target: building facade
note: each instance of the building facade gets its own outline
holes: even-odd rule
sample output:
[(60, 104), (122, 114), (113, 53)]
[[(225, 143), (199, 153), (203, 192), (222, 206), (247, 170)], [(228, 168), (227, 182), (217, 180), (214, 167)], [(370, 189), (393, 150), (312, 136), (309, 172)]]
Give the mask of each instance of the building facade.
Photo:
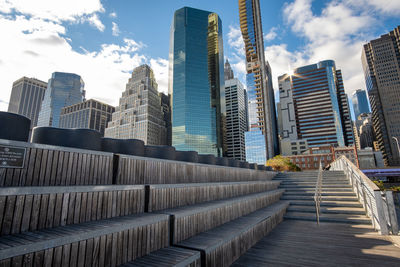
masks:
[(165, 145), (167, 132), (161, 105), (161, 99), (157, 91), (158, 85), (156, 82), (153, 71), (147, 64), (134, 68), (132, 75), (127, 84), (126, 89), (119, 100), (119, 105), (112, 115), (112, 119), (105, 130), (105, 137), (120, 139), (138, 139), (143, 141), (147, 145)]
[(319, 147), (324, 145), (343, 146), (350, 146), (354, 144), (353, 130), (347, 98), (344, 89), (341, 71), (336, 69), (334, 61), (330, 60), (326, 60), (318, 63), (302, 67), (295, 69), (293, 75), (286, 74), (279, 77), (280, 101), (283, 139), (296, 140), (307, 140), (308, 147)]
[(298, 155), (289, 156), (290, 161), (295, 164), (303, 170), (315, 170), (319, 168), (319, 163), (320, 161), (323, 168), (327, 166), (332, 162), (344, 155), (354, 164), (359, 167), (358, 163), (357, 150), (354, 146), (352, 147), (344, 147), (324, 146), (316, 147), (310, 148), (302, 154)]
[(92, 99), (73, 105), (62, 108), (60, 116), (59, 128), (81, 128), (92, 129), (100, 132), (104, 137), (104, 132), (108, 122), (111, 121), (111, 117), (113, 112), (115, 112), (115, 107)]
[(400, 55), (400, 25), (392, 31), (364, 45), (361, 58), (364, 72), (367, 89), (371, 106), (372, 116), (372, 121), (377, 141), (379, 148), (382, 152), (385, 164), (390, 166), (399, 165), (400, 163), (399, 151), (393, 137), (400, 138)]
[(10, 112), (25, 116), (31, 120), (31, 129), (36, 126), (40, 110), (47, 86), (47, 83), (34, 78), (22, 77), (13, 83), (13, 85), (8, 108), (8, 112)]
[(160, 92), (159, 94), (161, 101), (161, 107), (163, 114), (163, 118), (165, 123), (166, 129), (167, 130), (165, 138), (166, 138), (165, 143), (167, 145), (172, 146), (172, 132), (171, 115), (170, 96)]
[(42, 104), (38, 119), (37, 126), (42, 126), (59, 127), (59, 120), (62, 108), (68, 106), (82, 102), (85, 100), (85, 96), (84, 83), (82, 79), (79, 75), (71, 73), (54, 72), (49, 80), (48, 84)]
[(259, 0), (239, 0), (239, 12), (241, 32), (245, 43), (246, 61), (246, 77), (248, 102), (249, 124), (249, 131), (245, 133), (246, 145), (246, 157), (247, 161), (261, 164), (265, 164), (268, 159), (273, 157), (279, 153), (279, 144), (277, 130), (277, 126), (274, 95), (272, 84), (271, 71), (269, 64), (265, 61), (263, 36)]
[(201, 154), (212, 154), (216, 156), (222, 156), (226, 154), (226, 147), (223, 142), (225, 135), (224, 131), (225, 127), (226, 111), (224, 91), (224, 68), (222, 34), (222, 22), (216, 13), (185, 7), (177, 10), (174, 14), (170, 37), (169, 92), (171, 96), (172, 119), (172, 144), (177, 150), (188, 151), (196, 151)]
[(356, 120), (360, 114), (365, 113), (369, 113), (371, 112), (367, 98), (367, 94), (365, 90), (363, 90), (359, 89), (355, 91), (352, 96), (352, 101), (355, 118)]
[(245, 90), (241, 82), (235, 77), (228, 61), (226, 61), (224, 70), (225, 76), (225, 87), (226, 109), (226, 144), (227, 150), (226, 157), (232, 158), (243, 161), (246, 161), (245, 138), (245, 133), (248, 129), (248, 124), (247, 119)]

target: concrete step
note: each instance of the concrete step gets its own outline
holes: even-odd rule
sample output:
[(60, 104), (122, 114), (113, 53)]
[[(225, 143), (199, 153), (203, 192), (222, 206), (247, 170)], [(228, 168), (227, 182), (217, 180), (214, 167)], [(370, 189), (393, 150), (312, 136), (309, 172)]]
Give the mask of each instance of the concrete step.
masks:
[(176, 247), (168, 247), (156, 251), (135, 260), (119, 266), (122, 267), (132, 267), (147, 266), (151, 267), (168, 266), (201, 266), (201, 259), (199, 251), (192, 250)]
[[(284, 196), (314, 196), (315, 192), (316, 191), (309, 190), (311, 191), (285, 191)], [(328, 192), (322, 191), (321, 194), (323, 196), (349, 196), (356, 197), (356, 194), (352, 192), (348, 192), (332, 191)]]
[[(342, 196), (344, 197), (336, 196), (322, 196), (322, 202), (327, 201), (358, 201), (357, 197), (350, 197)], [(313, 197), (315, 196), (302, 196), (284, 195), (280, 198), (283, 200), (313, 200)]]
[[(286, 185), (282, 184), (278, 187), (282, 188), (293, 189), (315, 189), (316, 184), (308, 185)], [(323, 188), (326, 189), (331, 188), (335, 188), (352, 189), (352, 186), (349, 184), (342, 184), (344, 185), (339, 184), (337, 185), (323, 185)]]
[[(322, 207), (354, 207), (360, 208), (364, 207), (357, 201), (322, 201), (320, 205)], [(290, 205), (310, 206), (315, 206), (315, 202), (312, 200), (290, 200)]]
[[(320, 217), (320, 221), (323, 222), (349, 223), (352, 224), (371, 224), (371, 221), (368, 217), (364, 215), (342, 214), (321, 214)], [(302, 220), (311, 221), (316, 221), (316, 214), (309, 213), (305, 212), (287, 212), (284, 217), (286, 219)]]
[[(285, 190), (285, 192), (315, 192), (315, 187), (304, 187), (300, 188), (296, 187), (292, 188), (282, 187), (279, 186), (278, 188), (284, 188)], [(353, 192), (352, 188), (324, 188), (323, 186), (322, 191), (323, 192), (349, 192), (353, 193)]]
[(177, 244), (177, 246), (193, 250), (201, 251), (203, 261), (202, 266), (229, 266), (257, 242), (265, 236), (277, 225), (283, 220), (283, 216), (288, 205), (287, 202), (281, 201), (272, 205), (249, 214), (210, 230), (199, 234), (191, 238), (185, 240)]
[[(364, 208), (350, 207), (327, 207), (321, 206), (320, 209), (321, 213), (346, 214), (364, 215), (366, 214)], [(297, 212), (314, 213), (316, 212), (315, 207), (316, 206), (308, 206), (294, 205), (290, 205), (287, 211), (293, 212)]]

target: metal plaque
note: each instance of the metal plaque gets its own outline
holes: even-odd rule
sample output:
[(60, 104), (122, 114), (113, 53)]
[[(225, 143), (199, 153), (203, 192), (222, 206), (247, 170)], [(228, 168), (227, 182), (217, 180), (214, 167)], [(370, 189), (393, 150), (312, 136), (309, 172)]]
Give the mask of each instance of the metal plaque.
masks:
[(25, 158), (26, 148), (17, 147), (2, 145), (0, 145), (0, 168), (23, 168), (24, 166), (24, 162)]

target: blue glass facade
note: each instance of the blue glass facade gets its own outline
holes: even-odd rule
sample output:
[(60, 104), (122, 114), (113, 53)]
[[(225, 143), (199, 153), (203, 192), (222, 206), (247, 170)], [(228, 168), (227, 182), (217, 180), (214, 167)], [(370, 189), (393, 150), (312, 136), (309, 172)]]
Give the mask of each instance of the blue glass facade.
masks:
[(84, 83), (80, 76), (75, 74), (70, 73), (54, 72), (51, 79), (49, 79), (48, 86), (44, 97), (39, 115), (38, 122), (37, 126), (44, 126), (59, 127), (59, 121), (61, 110), (64, 107), (76, 104), (84, 101), (85, 95), (84, 87)]
[(358, 116), (363, 113), (369, 113), (371, 112), (369, 106), (368, 100), (367, 99), (367, 95), (365, 90), (359, 90), (361, 89), (357, 90), (356, 90), (352, 96), (353, 110), (354, 110), (355, 120), (357, 120)]
[(254, 131), (250, 131), (245, 133), (245, 141), (246, 155), (246, 159), (248, 162), (255, 163), (262, 165), (265, 165), (267, 160), (266, 155), (266, 151), (265, 138), (261, 130), (256, 130)]
[(177, 150), (190, 151), (196, 151), (201, 154), (211, 154), (223, 156), (222, 136), (222, 120), (225, 108), (224, 93), (224, 68), (222, 44), (222, 24), (216, 13), (185, 7), (175, 12), (171, 31), (170, 55), (169, 92), (171, 96), (172, 118), (172, 144)]

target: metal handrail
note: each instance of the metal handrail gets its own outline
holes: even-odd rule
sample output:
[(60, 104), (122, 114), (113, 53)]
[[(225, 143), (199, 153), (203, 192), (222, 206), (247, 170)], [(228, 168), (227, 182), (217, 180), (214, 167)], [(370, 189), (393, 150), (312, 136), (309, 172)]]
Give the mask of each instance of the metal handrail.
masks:
[(322, 197), (321, 194), (322, 196), (321, 190), (322, 192), (322, 177), (323, 177), (322, 173), (322, 169), (321, 160), (319, 163), (319, 167), (318, 176), (316, 184), (314, 197), (316, 213), (317, 224), (319, 225), (320, 213), (320, 205)]

